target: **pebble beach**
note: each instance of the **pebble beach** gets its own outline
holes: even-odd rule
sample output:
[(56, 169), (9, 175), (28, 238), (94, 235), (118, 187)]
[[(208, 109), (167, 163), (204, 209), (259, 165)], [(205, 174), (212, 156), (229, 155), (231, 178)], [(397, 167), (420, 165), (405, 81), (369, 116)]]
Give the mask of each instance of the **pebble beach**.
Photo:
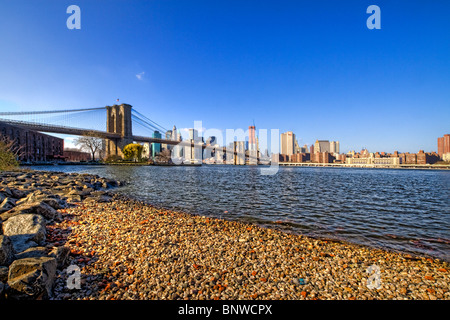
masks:
[(449, 262), (427, 257), (421, 257), (338, 241), (312, 238), (246, 223), (196, 215), (155, 207), (142, 201), (125, 196), (117, 189), (113, 192), (108, 189), (120, 187), (123, 183), (93, 175), (30, 171), (0, 173), (0, 227), (0, 299), (101, 300), (352, 300), (394, 299), (450, 300)]
[[(59, 272), (56, 282), (54, 299), (93, 299), (97, 300), (150, 299), (218, 300), (227, 299), (290, 299), (294, 300), (313, 299), (421, 299), (450, 299), (449, 284), (449, 263), (440, 260), (397, 253), (346, 243), (315, 239), (248, 224), (205, 217), (156, 208), (139, 201), (115, 194), (110, 202), (98, 203), (92, 201), (79, 203), (76, 207), (62, 210), (63, 221), (50, 228), (51, 239), (70, 247), (70, 263), (79, 266), (81, 271), (81, 289), (67, 289), (67, 274), (63, 271)], [(368, 288), (368, 268), (374, 265), (379, 269), (379, 288)]]

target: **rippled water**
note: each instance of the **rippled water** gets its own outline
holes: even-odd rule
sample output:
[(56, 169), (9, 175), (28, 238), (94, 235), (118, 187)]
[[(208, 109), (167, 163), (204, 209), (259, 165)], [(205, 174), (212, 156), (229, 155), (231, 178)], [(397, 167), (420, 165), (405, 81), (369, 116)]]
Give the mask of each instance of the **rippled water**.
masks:
[(450, 261), (450, 187), (450, 171), (337, 168), (280, 167), (279, 172), (274, 176), (261, 175), (258, 167), (246, 166), (224, 166), (182, 167), (162, 167), (146, 166), (142, 167), (94, 166), (51, 166), (33, 167), (33, 169), (97, 174), (101, 176), (128, 181), (128, 185), (119, 190), (124, 193), (146, 200), (156, 205), (183, 210), (191, 213), (250, 222), (316, 237), (338, 239), (393, 250), (429, 255)]

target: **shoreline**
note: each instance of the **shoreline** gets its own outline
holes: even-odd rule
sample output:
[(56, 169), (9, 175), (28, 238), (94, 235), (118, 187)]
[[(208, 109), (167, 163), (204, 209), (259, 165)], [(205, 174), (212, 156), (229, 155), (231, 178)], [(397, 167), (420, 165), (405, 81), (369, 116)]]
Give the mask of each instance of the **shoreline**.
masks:
[[(396, 170), (422, 170), (427, 171), (431, 170), (446, 171), (450, 170), (450, 165), (397, 165), (393, 166), (383, 165), (369, 165), (347, 164), (337, 164), (315, 163), (291, 163), (287, 162), (285, 163), (279, 163), (279, 167), (296, 167), (319, 168), (331, 168), (366, 169), (372, 169), (379, 170), (383, 169)], [(243, 165), (221, 164), (162, 164), (131, 163), (85, 163), (74, 162), (70, 163), (49, 163), (25, 164), (20, 164), (20, 167), (49, 166), (90, 166), (88, 165), (97, 166), (146, 166), (169, 167), (191, 167), (212, 166), (225, 166), (248, 167), (271, 167), (268, 165)]]
[[(79, 198), (62, 200), (67, 202), (68, 206), (55, 209), (61, 216), (46, 224), (46, 248), (66, 252), (64, 263), (56, 269), (50, 299), (92, 299), (96, 300), (111, 299), (276, 299), (351, 299), (450, 299), (448, 288), (450, 282), (448, 262), (339, 241), (318, 239), (243, 222), (225, 220), (154, 207), (142, 201), (120, 194), (120, 189), (113, 192), (105, 191), (90, 196), (95, 190)], [(72, 265), (79, 267), (81, 274), (81, 289), (70, 289), (66, 286), (69, 275), (66, 268)], [(371, 289), (367, 287), (368, 274), (367, 269), (373, 265), (379, 266), (381, 289)], [(88, 174), (72, 174), (73, 177), (93, 178)], [(46, 174), (42, 171), (23, 171), (19, 173)], [(58, 172), (45, 172), (53, 176)]]
[[(74, 292), (77, 299), (201, 299), (209, 300), (224, 299), (294, 299), (450, 299), (448, 270), (449, 264), (441, 260), (413, 256), (344, 242), (332, 242), (284, 232), (251, 224), (193, 215), (182, 212), (156, 208), (116, 193), (111, 203), (96, 204), (92, 202), (67, 211), (68, 216), (76, 217), (75, 222), (66, 222), (72, 226), (72, 237), (67, 237), (71, 250), (88, 251), (88, 260), (75, 256), (74, 260), (82, 265), (82, 273), (86, 274), (86, 291)], [(367, 288), (367, 269), (373, 265), (380, 267), (381, 289)], [(58, 298), (69, 299), (75, 298), (64, 289), (64, 280), (57, 284)]]

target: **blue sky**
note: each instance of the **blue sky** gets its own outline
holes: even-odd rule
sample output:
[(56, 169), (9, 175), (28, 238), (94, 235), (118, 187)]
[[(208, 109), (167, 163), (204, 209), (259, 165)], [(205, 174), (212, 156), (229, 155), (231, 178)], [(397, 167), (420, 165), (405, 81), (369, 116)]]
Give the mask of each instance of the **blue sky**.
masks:
[[(193, 127), (194, 121), (201, 120), (205, 128), (231, 129), (246, 128), (254, 122), (257, 128), (295, 131), (301, 145), (314, 143), (316, 139), (340, 140), (342, 152), (366, 147), (371, 151), (437, 151), (437, 137), (450, 132), (450, 1), (361, 1), (234, 1), (169, 1), (18, 1), (0, 2), (0, 111), (40, 110), (97, 107), (114, 104), (118, 98), (165, 127)], [(68, 30), (66, 8), (73, 3), (81, 7), (81, 30)], [(381, 30), (368, 30), (366, 8), (374, 3), (381, 8)]]

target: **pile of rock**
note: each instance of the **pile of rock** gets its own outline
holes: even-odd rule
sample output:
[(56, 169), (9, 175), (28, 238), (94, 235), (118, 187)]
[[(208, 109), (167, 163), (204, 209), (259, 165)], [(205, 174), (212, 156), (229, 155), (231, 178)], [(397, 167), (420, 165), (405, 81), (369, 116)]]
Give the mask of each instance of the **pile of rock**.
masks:
[(0, 299), (6, 298), (19, 299), (33, 299), (46, 298), (51, 296), (57, 269), (64, 268), (69, 251), (62, 243), (57, 246), (46, 242), (47, 226), (55, 222), (61, 221), (61, 215), (58, 209), (62, 209), (84, 200), (90, 201), (107, 202), (111, 200), (111, 196), (104, 190), (122, 185), (122, 182), (103, 178), (95, 175), (61, 173), (37, 171), (0, 172)]

